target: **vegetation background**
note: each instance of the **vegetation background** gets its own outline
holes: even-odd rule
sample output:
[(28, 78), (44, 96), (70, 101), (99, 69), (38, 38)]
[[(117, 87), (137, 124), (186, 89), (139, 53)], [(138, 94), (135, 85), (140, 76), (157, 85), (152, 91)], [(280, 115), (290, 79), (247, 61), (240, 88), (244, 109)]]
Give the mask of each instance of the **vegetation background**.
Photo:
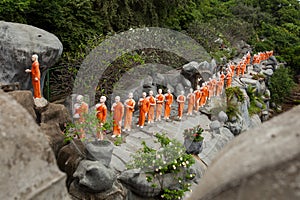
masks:
[[(218, 60), (225, 55), (228, 58), (236, 56), (234, 51), (227, 53), (219, 50), (219, 45), (213, 41), (219, 38), (233, 50), (239, 41), (243, 40), (252, 46), (254, 53), (267, 50), (274, 50), (277, 59), (281, 62), (286, 62), (295, 73), (299, 74), (300, 70), (300, 1), (296, 0), (176, 0), (1, 0), (0, 5), (0, 20), (29, 24), (43, 29), (54, 34), (62, 41), (64, 48), (63, 56), (57, 64), (57, 69), (51, 72), (50, 88), (52, 96), (66, 95), (70, 94), (72, 83), (81, 62), (90, 50), (110, 35), (133, 28), (142, 27), (164, 27), (183, 32), (198, 41), (212, 56)], [(118, 66), (116, 76), (112, 78), (107, 77), (106, 83), (99, 84), (99, 93), (107, 94), (112, 82), (118, 79), (119, 75), (128, 68), (128, 63), (133, 66), (146, 62), (154, 62), (167, 63), (176, 67), (182, 65), (185, 61), (175, 56), (158, 50), (148, 49), (143, 57), (138, 50), (114, 62)], [(124, 58), (126, 62), (125, 67)]]

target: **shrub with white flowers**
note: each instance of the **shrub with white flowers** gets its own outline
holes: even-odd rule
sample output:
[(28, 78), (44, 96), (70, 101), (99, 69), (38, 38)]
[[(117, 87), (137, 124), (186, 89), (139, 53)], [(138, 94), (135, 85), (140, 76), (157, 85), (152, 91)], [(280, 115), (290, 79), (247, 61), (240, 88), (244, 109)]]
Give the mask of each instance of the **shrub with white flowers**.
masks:
[[(150, 147), (143, 141), (142, 143), (143, 147), (142, 149), (138, 150), (136, 154), (132, 155), (132, 160), (127, 166), (128, 169), (141, 169), (147, 174), (146, 178), (149, 183), (153, 183), (156, 178), (160, 185), (152, 184), (152, 187), (160, 187), (161, 191), (160, 198), (165, 199), (171, 200), (176, 199), (181, 199), (186, 191), (190, 191), (191, 184), (187, 182), (195, 177), (195, 174), (190, 172), (189, 168), (195, 163), (193, 156), (185, 153), (185, 148), (180, 142), (175, 139), (170, 139), (164, 134), (158, 134), (158, 132), (155, 136), (160, 144), (160, 148), (157, 150)], [(165, 188), (163, 180), (165, 174), (172, 174), (177, 182), (175, 187), (169, 188)]]

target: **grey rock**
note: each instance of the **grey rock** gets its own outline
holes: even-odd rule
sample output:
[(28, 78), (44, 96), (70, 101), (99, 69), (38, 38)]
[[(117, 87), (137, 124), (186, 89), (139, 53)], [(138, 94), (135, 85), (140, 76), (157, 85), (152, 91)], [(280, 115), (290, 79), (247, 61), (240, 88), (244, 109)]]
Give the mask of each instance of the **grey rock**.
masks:
[(194, 61), (190, 61), (192, 62), (185, 64), (182, 68), (182, 73), (187, 75), (190, 76), (191, 76), (198, 72), (199, 63), (198, 63)]
[(82, 191), (91, 192), (102, 192), (111, 188), (113, 184), (116, 179), (116, 176), (113, 170), (103, 165), (101, 161), (82, 160), (76, 170), (73, 176), (78, 182), (79, 187)]
[(220, 111), (218, 114), (218, 120), (222, 123), (224, 123), (228, 120), (228, 116), (227, 115), (224, 111)]
[(153, 83), (156, 84), (161, 85), (165, 85), (165, 78), (162, 74), (158, 73), (156, 73), (153, 78)]
[(33, 97), (31, 91), (26, 91), (20, 90), (22, 91), (17, 91), (9, 92), (8, 94), (12, 96), (15, 100), (25, 108), (33, 118), (35, 121), (37, 118), (34, 108), (34, 104)]
[(260, 126), (250, 130), (232, 140), (219, 154), (212, 163), (188, 200), (222, 200), (241, 199), (245, 200), (260, 199), (299, 199), (299, 185), (300, 181), (299, 177), (300, 169), (300, 141), (299, 136), (300, 123), (298, 118), (300, 110), (299, 106), (289, 111), (271, 119)]
[(260, 102), (256, 100), (255, 99), (255, 104), (258, 108), (262, 109), (263, 108), (263, 104)]
[(148, 88), (152, 87), (153, 83), (153, 78), (151, 76), (147, 76), (144, 80), (143, 86), (144, 88)]
[(109, 167), (111, 160), (114, 147), (112, 143), (110, 141), (106, 140), (101, 140), (103, 141), (99, 141), (87, 142), (85, 146), (86, 146), (86, 157), (88, 160), (97, 161), (98, 161), (104, 165), (104, 166)]
[(261, 71), (264, 72), (262, 73), (270, 77), (270, 76), (274, 75), (272, 74), (274, 73), (272, 69), (269, 69)]
[(241, 122), (239, 121), (235, 121), (237, 122), (227, 122), (226, 125), (230, 131), (231, 132), (235, 135), (239, 135), (242, 131), (242, 127), (243, 129)]
[(263, 94), (266, 92), (267, 88), (265, 81), (260, 81), (260, 85), (261, 91), (259, 91)]
[(184, 86), (180, 83), (176, 85), (175, 91), (175, 95), (176, 97), (180, 95), (181, 93), (181, 91), (185, 91), (185, 90)]
[(255, 128), (261, 125), (262, 124), (261, 121), (260, 117), (256, 114), (255, 113), (252, 117), (251, 115), (251, 122), (249, 127), (250, 129)]
[(259, 72), (263, 69), (262, 68), (260, 64), (254, 64), (253, 67), (253, 71), (258, 72)]
[(53, 123), (62, 124), (66, 123), (71, 122), (71, 120), (69, 112), (65, 106), (60, 104), (49, 103), (49, 104), (46, 109), (47, 110), (41, 110), (41, 123)]
[(8, 22), (0, 21), (0, 46), (5, 46), (5, 48), (1, 48), (0, 53), (0, 58), (1, 62), (0, 69), (0, 82), (7, 83), (11, 83), (18, 82), (22, 83), (20, 88), (27, 90), (32, 89), (31, 78), (29, 74), (25, 73), (25, 69), (30, 68), (31, 66), (31, 58), (32, 54), (36, 53), (39, 57), (40, 68), (41, 72), (41, 91), (43, 91), (44, 80), (46, 73), (47, 69), (54, 65), (59, 59), (63, 49), (62, 45), (58, 38), (54, 35), (41, 29), (31, 26), (23, 24), (13, 23)]
[(252, 85), (250, 86), (255, 87), (257, 92), (260, 93), (261, 93), (261, 86), (258, 80), (254, 80), (249, 78), (241, 78), (240, 80), (247, 85)]
[(274, 69), (272, 65), (266, 64), (268, 65), (263, 65), (262, 68), (263, 70), (270, 69)]
[(1, 171), (0, 176), (0, 199), (15, 199), (19, 200), (24, 199), (70, 199), (65, 186), (65, 176), (57, 167), (55, 158), (50, 146), (49, 146), (47, 138), (30, 115), (28, 113), (14, 98), (9, 95), (4, 93), (0, 89), (0, 149), (1, 153), (0, 162)]
[(221, 125), (219, 121), (217, 120), (213, 121), (209, 124), (209, 126), (212, 131), (220, 129)]
[(269, 114), (268, 110), (263, 110), (261, 115), (261, 119), (263, 123), (264, 122), (268, 120), (270, 115)]
[(270, 56), (266, 63), (266, 65), (270, 65), (274, 67), (278, 65), (278, 62), (275, 56), (271, 56), (271, 58)]
[(74, 181), (70, 184), (69, 193), (72, 195), (73, 199), (84, 199), (107, 200), (124, 200), (126, 196), (127, 198), (131, 200), (129, 197), (130, 194), (129, 194), (127, 189), (118, 181), (116, 180), (113, 184), (111, 188), (102, 192), (92, 193), (88, 192), (84, 192), (81, 190), (79, 185), (77, 181)]
[(191, 82), (187, 79), (183, 77), (182, 78), (181, 82), (184, 87), (187, 88), (191, 88), (192, 86)]

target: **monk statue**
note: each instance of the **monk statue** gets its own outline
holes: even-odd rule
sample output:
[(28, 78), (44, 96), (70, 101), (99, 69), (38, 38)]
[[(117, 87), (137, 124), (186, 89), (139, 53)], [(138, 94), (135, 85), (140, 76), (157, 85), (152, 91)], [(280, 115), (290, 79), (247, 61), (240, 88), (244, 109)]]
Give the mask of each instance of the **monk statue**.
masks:
[(176, 101), (178, 102), (178, 119), (181, 120), (183, 115), (184, 105), (186, 98), (184, 95), (184, 91), (181, 91), (181, 94), (177, 97)]
[(142, 94), (142, 98), (140, 98), (138, 103), (139, 109), (139, 119), (137, 127), (138, 125), (138, 127), (143, 128), (144, 126), (145, 120), (147, 115), (149, 111), (150, 103), (148, 99), (146, 97), (146, 92), (143, 92)]
[(163, 94), (162, 93), (162, 89), (160, 89), (159, 88), (158, 93), (155, 98), (156, 98), (156, 121), (161, 121), (161, 118), (163, 105), (165, 98)]
[[(84, 97), (82, 95), (78, 95), (76, 99), (76, 103), (74, 105), (74, 113), (73, 117), (75, 121), (75, 123), (79, 123), (80, 127), (85, 121), (85, 115), (88, 114), (88, 104), (84, 102)], [(77, 130), (79, 133), (80, 138), (85, 138), (85, 133), (83, 128), (82, 127)]]
[(150, 123), (154, 123), (154, 113), (156, 105), (155, 97), (153, 95), (153, 91), (150, 90), (149, 92), (149, 96), (147, 98), (149, 102), (150, 106), (149, 104), (148, 120), (149, 125)]
[(39, 98), (43, 97), (41, 95), (40, 76), (41, 76), (39, 67), (38, 56), (39, 55), (35, 54), (31, 56), (32, 63), (32, 67), (30, 71), (30, 69), (26, 69), (25, 72), (27, 73), (31, 73), (32, 79), (32, 84), (33, 88), (34, 98)]
[(132, 119), (133, 114), (135, 105), (136, 103), (134, 99), (133, 98), (133, 93), (129, 93), (128, 98), (124, 103), (125, 109), (125, 115), (124, 126), (124, 130), (126, 130), (131, 131)]
[(100, 99), (100, 103), (96, 104), (95, 109), (96, 107), (96, 115), (99, 122), (99, 130), (97, 130), (97, 132), (96, 136), (98, 140), (103, 140), (103, 133), (102, 129), (103, 125), (106, 121), (107, 113), (107, 108), (105, 104), (106, 98), (105, 96), (101, 96)]
[(113, 103), (111, 110), (113, 113), (113, 133), (112, 137), (120, 137), (121, 135), (121, 130), (122, 120), (124, 113), (124, 107), (122, 103), (120, 102), (120, 98), (121, 97), (117, 96), (115, 98), (115, 103)]
[(169, 119), (171, 111), (171, 106), (173, 102), (173, 94), (172, 96), (171, 91), (172, 90), (168, 89), (166, 94), (165, 95), (165, 108), (164, 119), (167, 120)]

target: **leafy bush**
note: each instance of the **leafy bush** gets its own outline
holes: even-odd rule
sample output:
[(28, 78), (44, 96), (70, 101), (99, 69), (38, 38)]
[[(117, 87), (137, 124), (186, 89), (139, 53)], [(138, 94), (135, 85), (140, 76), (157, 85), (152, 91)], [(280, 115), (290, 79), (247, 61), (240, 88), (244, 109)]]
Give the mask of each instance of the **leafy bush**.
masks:
[(290, 95), (291, 91), (295, 85), (294, 81), (293, 80), (293, 74), (289, 68), (287, 68), (281, 67), (275, 71), (270, 79), (270, 83), (269, 87), (271, 94), (271, 102), (273, 102), (277, 104), (279, 104), (283, 103), (284, 99)]
[[(185, 149), (181, 143), (175, 139), (170, 139), (164, 134), (158, 134), (158, 132), (155, 136), (160, 144), (160, 148), (156, 150), (148, 146), (144, 141), (142, 142), (143, 148), (137, 151), (136, 154), (132, 155), (133, 160), (127, 165), (127, 169), (140, 169), (144, 170), (147, 175), (147, 182), (152, 183), (157, 179), (160, 185), (152, 184), (152, 187), (160, 187), (161, 191), (160, 197), (163, 199), (173, 200), (174, 199), (181, 199), (186, 191), (189, 191), (191, 184), (187, 181), (194, 178), (195, 174), (189, 173), (189, 169), (195, 162), (193, 156), (185, 153)], [(174, 174), (174, 180), (178, 181), (177, 189), (172, 189), (164, 187), (163, 182), (163, 175), (169, 173)], [(185, 173), (180, 173), (183, 169)]]

